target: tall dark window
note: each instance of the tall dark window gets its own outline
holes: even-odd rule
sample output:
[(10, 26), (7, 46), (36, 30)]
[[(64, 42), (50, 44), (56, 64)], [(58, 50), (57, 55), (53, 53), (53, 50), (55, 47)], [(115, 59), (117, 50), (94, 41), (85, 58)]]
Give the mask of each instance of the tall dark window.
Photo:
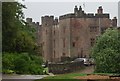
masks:
[(63, 53), (63, 56), (65, 56), (65, 53)]
[(55, 34), (55, 29), (54, 31), (54, 36)]
[(74, 43), (73, 41), (72, 46), (75, 47), (75, 42)]
[(90, 40), (91, 46), (93, 46), (95, 42), (95, 38), (91, 38)]

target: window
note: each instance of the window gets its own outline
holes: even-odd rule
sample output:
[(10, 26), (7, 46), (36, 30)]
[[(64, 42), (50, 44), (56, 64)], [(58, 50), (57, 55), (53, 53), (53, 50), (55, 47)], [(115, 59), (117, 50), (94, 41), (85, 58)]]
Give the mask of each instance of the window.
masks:
[(95, 39), (93, 38), (90, 39), (91, 46), (93, 46), (95, 42)]
[(75, 42), (74, 43), (73, 41), (72, 46), (75, 47)]
[(55, 29), (54, 31), (54, 36), (55, 34)]
[(63, 56), (65, 56), (65, 53), (63, 53)]
[(97, 32), (97, 27), (95, 26), (90, 26), (90, 32)]

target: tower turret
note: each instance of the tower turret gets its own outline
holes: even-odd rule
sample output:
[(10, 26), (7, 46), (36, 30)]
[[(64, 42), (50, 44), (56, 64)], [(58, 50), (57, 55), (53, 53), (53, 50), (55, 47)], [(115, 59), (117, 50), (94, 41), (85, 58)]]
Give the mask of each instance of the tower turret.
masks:
[(79, 11), (82, 11), (82, 7), (80, 5), (79, 7)]

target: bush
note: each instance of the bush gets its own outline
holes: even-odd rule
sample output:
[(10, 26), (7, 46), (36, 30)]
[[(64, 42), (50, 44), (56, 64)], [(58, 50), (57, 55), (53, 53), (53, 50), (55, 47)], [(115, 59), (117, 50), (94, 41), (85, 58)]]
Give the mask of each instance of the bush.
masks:
[(43, 74), (43, 69), (41, 65), (42, 65), (42, 59), (41, 59), (39, 55), (39, 57), (34, 55), (30, 55), (26, 53), (20, 53), (22, 54), (14, 53), (4, 53), (3, 56), (3, 73), (8, 73), (6, 74), (10, 73), (25, 74)]
[(119, 70), (120, 66), (120, 58), (119, 60), (120, 54), (120, 32), (116, 29), (109, 29), (102, 35), (100, 36), (102, 37), (99, 37), (96, 43), (93, 48), (92, 53), (92, 57), (95, 59), (96, 65), (95, 71), (97, 72), (110, 73), (120, 73), (120, 68)]

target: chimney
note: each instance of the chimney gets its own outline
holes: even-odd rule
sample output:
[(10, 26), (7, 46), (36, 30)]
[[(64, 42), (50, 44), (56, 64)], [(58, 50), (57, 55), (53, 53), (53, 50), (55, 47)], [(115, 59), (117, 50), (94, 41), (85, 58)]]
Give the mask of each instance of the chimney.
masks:
[(101, 5), (97, 10), (98, 15), (99, 14), (103, 14), (103, 10)]
[(75, 6), (74, 11), (75, 14), (78, 13), (78, 9), (77, 6)]
[(115, 16), (112, 20), (112, 25), (113, 27), (117, 27), (117, 18)]

